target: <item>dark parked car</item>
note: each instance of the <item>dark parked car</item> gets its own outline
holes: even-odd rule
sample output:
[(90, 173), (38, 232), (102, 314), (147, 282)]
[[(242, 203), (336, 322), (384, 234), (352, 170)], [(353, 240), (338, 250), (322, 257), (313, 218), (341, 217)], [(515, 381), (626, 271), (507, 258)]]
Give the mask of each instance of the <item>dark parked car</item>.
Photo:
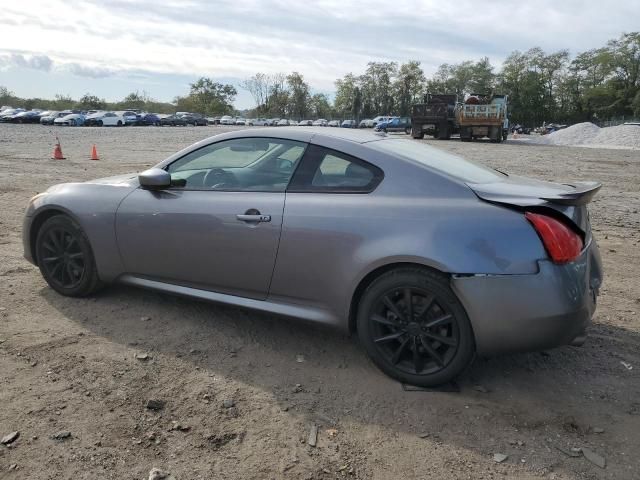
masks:
[(30, 199), (23, 222), (24, 257), (38, 266), (47, 283), (62, 296), (87, 296), (106, 284), (115, 282), (254, 309), (337, 327), (356, 334), (376, 365), (401, 382), (430, 386), (450, 381), (467, 367), (477, 353), (482, 355), (539, 350), (566, 344), (583, 344), (603, 278), (599, 249), (592, 235), (587, 206), (601, 185), (594, 182), (553, 183), (508, 175), (423, 144), (378, 132), (343, 129), (281, 127), (239, 130), (205, 139), (171, 156), (143, 173), (54, 186)]
[(206, 118), (199, 114), (193, 113), (184, 114), (181, 118), (184, 120), (187, 125), (200, 126), (207, 126), (208, 123)]
[(160, 126), (161, 124), (161, 120), (159, 116), (156, 114), (148, 113), (140, 116), (137, 121), (136, 125), (148, 126), (149, 125)]
[(396, 117), (384, 122), (379, 123), (375, 126), (375, 130), (379, 131), (390, 132), (403, 132), (407, 134), (411, 134), (411, 119), (408, 117)]
[(161, 126), (186, 126), (186, 121), (182, 117), (175, 115), (170, 115), (166, 117), (165, 117), (160, 120), (161, 124)]

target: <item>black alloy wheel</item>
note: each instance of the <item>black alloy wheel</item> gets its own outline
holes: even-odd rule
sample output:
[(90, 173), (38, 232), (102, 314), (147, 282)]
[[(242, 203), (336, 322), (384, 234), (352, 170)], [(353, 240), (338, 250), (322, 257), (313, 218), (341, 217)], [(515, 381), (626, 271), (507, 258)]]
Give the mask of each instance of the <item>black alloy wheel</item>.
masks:
[(63, 295), (72, 296), (82, 296), (90, 294), (99, 289), (101, 283), (98, 277), (92, 250), (88, 240), (79, 225), (70, 218), (64, 215), (57, 215), (46, 220), (39, 230), (36, 239), (36, 258), (43, 277), (52, 288)]
[(463, 371), (472, 360), (475, 352), (475, 344), (471, 327), (465, 311), (448, 284), (448, 278), (436, 272), (415, 268), (401, 268), (384, 274), (373, 282), (363, 295), (357, 317), (359, 337), (376, 365), (389, 375), (403, 382), (423, 386), (434, 386), (450, 381)]

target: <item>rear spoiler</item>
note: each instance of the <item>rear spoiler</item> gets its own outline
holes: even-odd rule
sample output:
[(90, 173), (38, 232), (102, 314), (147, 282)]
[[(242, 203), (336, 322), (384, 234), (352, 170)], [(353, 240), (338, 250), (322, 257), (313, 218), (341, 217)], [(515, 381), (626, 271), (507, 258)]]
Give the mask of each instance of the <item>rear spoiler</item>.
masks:
[(548, 196), (540, 196), (541, 199), (558, 204), (578, 206), (588, 204), (600, 189), (602, 185), (597, 182), (576, 182), (572, 184), (564, 184), (570, 187), (574, 188), (574, 190), (564, 193), (560, 193)]
[(588, 204), (603, 185), (597, 182), (575, 182), (571, 184), (549, 184), (545, 182), (534, 181), (529, 179), (522, 179), (511, 176), (508, 181), (485, 184), (467, 184), (478, 197), (486, 201), (523, 207), (536, 206), (548, 203), (565, 206), (580, 206)]

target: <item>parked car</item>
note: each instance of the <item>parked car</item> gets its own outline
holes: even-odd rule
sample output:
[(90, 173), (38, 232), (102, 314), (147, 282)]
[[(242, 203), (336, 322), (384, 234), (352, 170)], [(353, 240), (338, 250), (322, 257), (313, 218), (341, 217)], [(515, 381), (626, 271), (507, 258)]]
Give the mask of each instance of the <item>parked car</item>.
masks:
[(220, 123), (220, 116), (215, 116), (213, 117), (208, 117), (206, 118), (208, 125), (216, 125)]
[(102, 126), (102, 118), (106, 112), (107, 111), (98, 111), (93, 113), (87, 112), (87, 115), (85, 117), (84, 126)]
[(90, 126), (115, 126), (120, 127), (125, 125), (126, 121), (124, 117), (114, 112), (98, 112), (91, 115), (88, 115), (85, 119), (85, 125)]
[(173, 114), (160, 119), (160, 122), (161, 126), (186, 126), (186, 122), (182, 117), (175, 114)]
[(378, 116), (368, 121), (366, 125), (369, 128), (375, 128), (377, 124), (382, 123), (380, 122), (385, 122), (389, 121), (389, 120), (394, 117), (388, 116)]
[(317, 119), (311, 124), (314, 126), (321, 126), (325, 127), (328, 125), (328, 121), (325, 119)]
[(311, 126), (313, 125), (313, 121), (311, 120), (301, 120), (298, 124), (298, 126)]
[(207, 126), (207, 121), (201, 114), (193, 113), (187, 113), (180, 116), (185, 122), (185, 124), (195, 126)]
[(358, 128), (368, 128), (368, 126), (369, 122), (373, 122), (373, 120), (371, 119), (365, 119), (361, 120), (358, 126)]
[(246, 119), (240, 117), (235, 120), (235, 125), (240, 125), (244, 126), (246, 121)]
[(268, 120), (264, 118), (258, 118), (254, 119), (250, 119), (248, 125), (255, 126), (267, 126), (268, 124)]
[(24, 256), (38, 267), (49, 286), (62, 295), (84, 297), (113, 282), (265, 311), (338, 327), (355, 333), (377, 367), (401, 382), (429, 387), (451, 381), (469, 365), (474, 356), (537, 350), (584, 342), (602, 282), (602, 266), (598, 249), (591, 232), (587, 205), (601, 186), (594, 182), (553, 183), (504, 174), (418, 142), (370, 133), (319, 129), (313, 131), (252, 129), (235, 131), (203, 140), (141, 173), (52, 187), (29, 201), (23, 221)]
[(161, 119), (157, 114), (149, 113), (145, 113), (140, 115), (136, 124), (136, 125), (147, 126), (161, 126)]
[(343, 128), (357, 128), (357, 125), (355, 120), (345, 120), (341, 123), (340, 127)]
[(81, 126), (84, 124), (85, 116), (80, 113), (71, 113), (64, 116), (55, 119), (53, 125), (60, 126)]
[(67, 110), (63, 111), (57, 112), (51, 112), (49, 115), (41, 117), (40, 122), (43, 125), (53, 125), (55, 120), (58, 118), (61, 118), (73, 113), (78, 113), (77, 111)]
[(378, 123), (375, 128), (376, 131), (393, 132), (403, 132), (406, 134), (411, 134), (411, 117), (392, 117), (387, 121)]
[(332, 120), (328, 122), (327, 126), (332, 127), (340, 127), (340, 121), (338, 120)]
[(234, 125), (235, 123), (235, 119), (232, 117), (227, 115), (220, 117), (220, 124), (223, 125)]
[(129, 110), (124, 110), (126, 111), (123, 111), (113, 112), (123, 117), (125, 122), (125, 125), (135, 125), (138, 121), (141, 115), (137, 112)]
[(292, 126), (298, 126), (298, 122), (295, 120), (289, 120), (289, 125)]
[(287, 119), (280, 119), (277, 123), (276, 125), (279, 126), (289, 126), (290, 124), (289, 120)]
[(21, 123), (19, 124), (28, 123), (38, 123), (40, 119), (42, 110), (36, 109), (32, 109), (34, 110), (24, 111), (16, 114), (11, 117), (11, 121), (14, 123)]
[(10, 109), (5, 109), (0, 115), (0, 122), (11, 122), (15, 116), (19, 115), (21, 113), (26, 111), (25, 109), (21, 108), (8, 108)]

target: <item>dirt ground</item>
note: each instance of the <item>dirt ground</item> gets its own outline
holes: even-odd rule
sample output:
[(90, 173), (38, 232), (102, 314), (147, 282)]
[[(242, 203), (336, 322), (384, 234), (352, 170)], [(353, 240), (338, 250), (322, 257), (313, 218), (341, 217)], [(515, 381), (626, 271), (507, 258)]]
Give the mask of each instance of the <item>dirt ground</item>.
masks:
[[(376, 370), (355, 340), (327, 330), (267, 315), (115, 285), (88, 299), (66, 299), (48, 288), (37, 269), (22, 259), (21, 220), (28, 198), (52, 185), (141, 170), (194, 141), (224, 131), (221, 127), (153, 128), (53, 128), (36, 125), (0, 125), (0, 437), (17, 430), (20, 437), (8, 446), (0, 445), (0, 479), (146, 479), (154, 466), (172, 474), (174, 479), (487, 479), (640, 479), (640, 256), (640, 151), (521, 145), (513, 141), (502, 144), (424, 141), (508, 172), (561, 181), (599, 180), (604, 186), (591, 206), (593, 228), (601, 249), (606, 277), (590, 338), (582, 348), (565, 347), (545, 352), (478, 360), (459, 381), (460, 392), (408, 392)], [(571, 448), (584, 447), (607, 459), (603, 469), (581, 456), (571, 457)], [(59, 135), (67, 161), (50, 160), (55, 133)], [(316, 447), (306, 444), (313, 424), (319, 427)], [(146, 408), (149, 399), (166, 402), (158, 412)], [(92, 144), (96, 144), (101, 161), (88, 160)], [(503, 463), (494, 462), (495, 453), (509, 455)], [(52, 438), (68, 431), (68, 438)], [(146, 352), (146, 361), (135, 357)]]

